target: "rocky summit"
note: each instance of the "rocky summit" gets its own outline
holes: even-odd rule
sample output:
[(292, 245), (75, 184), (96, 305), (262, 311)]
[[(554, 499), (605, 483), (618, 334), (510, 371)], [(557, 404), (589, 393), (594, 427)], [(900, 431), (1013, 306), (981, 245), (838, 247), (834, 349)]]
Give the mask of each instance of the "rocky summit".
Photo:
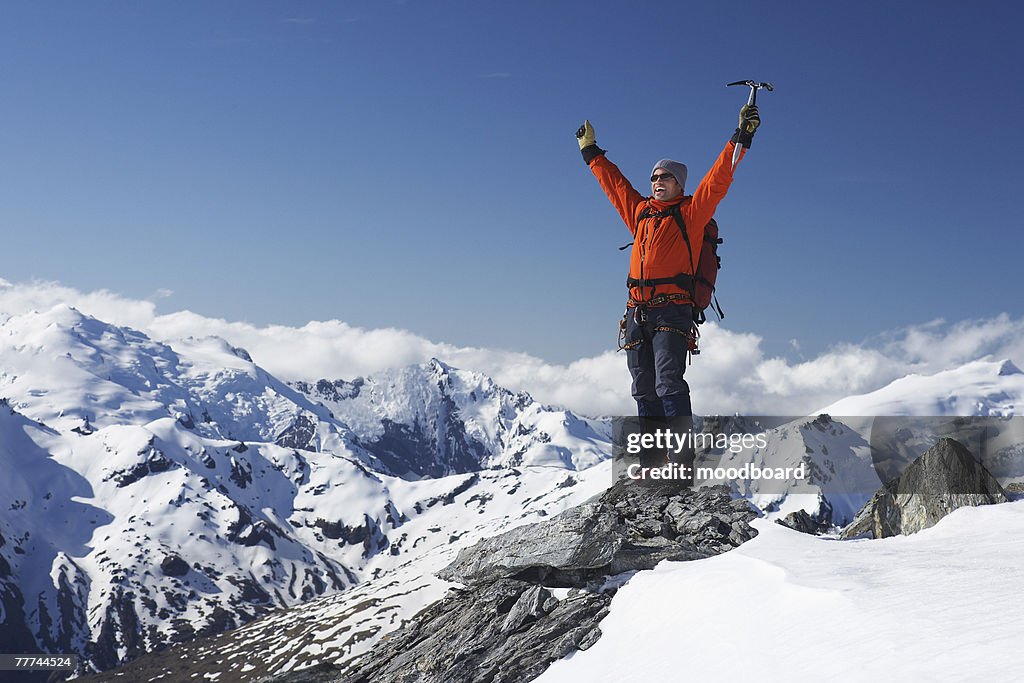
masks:
[(328, 666), (293, 673), (273, 679), (275, 683), (310, 681), (452, 683), (478, 681), (529, 681), (573, 651), (586, 649), (601, 637), (598, 623), (604, 618), (616, 589), (638, 570), (650, 569), (663, 560), (695, 560), (726, 552), (757, 534), (748, 524), (756, 515), (746, 501), (732, 499), (725, 487), (695, 490), (640, 486), (621, 481), (595, 499), (543, 522), (526, 525), (481, 541), (464, 551), (438, 575), (465, 585), (425, 609), (347, 669)]
[(596, 581), (625, 572), (652, 568), (662, 560), (694, 560), (721, 553), (751, 538), (754, 534), (746, 522), (755, 516), (746, 500), (731, 500), (725, 487), (707, 489), (674, 491), (669, 487), (649, 488), (623, 481), (592, 502), (573, 508), (546, 522), (519, 527), (498, 536), (485, 539), (460, 553), (454, 562), (440, 573), (441, 578), (468, 584), (478, 584), (504, 577), (528, 580), (554, 587), (583, 587)]
[(935, 525), (938, 521), (957, 508), (1008, 502), (1007, 493), (985, 467), (960, 442), (950, 438), (943, 438), (908, 466), (902, 475), (881, 487), (861, 510), (850, 525), (841, 534), (842, 538), (872, 537), (879, 538), (910, 534)]

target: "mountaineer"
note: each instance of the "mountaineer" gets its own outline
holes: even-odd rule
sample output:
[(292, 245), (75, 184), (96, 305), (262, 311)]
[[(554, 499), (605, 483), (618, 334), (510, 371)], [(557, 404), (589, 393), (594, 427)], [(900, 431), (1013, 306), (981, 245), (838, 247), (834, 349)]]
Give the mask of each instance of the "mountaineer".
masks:
[(624, 319), (624, 347), (632, 380), (631, 390), (640, 417), (692, 417), (690, 393), (684, 374), (689, 353), (696, 348), (696, 319), (702, 319), (703, 311), (694, 306), (695, 277), (707, 226), (733, 180), (733, 155), (737, 145), (747, 149), (760, 122), (756, 105), (748, 104), (741, 107), (738, 128), (692, 195), (684, 195), (688, 167), (669, 158), (658, 161), (651, 172), (651, 197), (642, 196), (596, 144), (594, 130), (588, 119), (577, 131), (578, 144), (583, 157), (634, 238), (627, 282), (629, 298)]

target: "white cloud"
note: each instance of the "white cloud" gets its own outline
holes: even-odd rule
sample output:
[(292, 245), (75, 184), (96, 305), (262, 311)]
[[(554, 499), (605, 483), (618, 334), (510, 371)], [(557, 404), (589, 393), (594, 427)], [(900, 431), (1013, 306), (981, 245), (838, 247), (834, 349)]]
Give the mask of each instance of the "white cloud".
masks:
[(155, 316), (155, 304), (149, 301), (130, 299), (106, 290), (84, 293), (54, 282), (36, 281), (29, 283), (12, 283), (0, 279), (0, 314), (15, 315), (32, 311), (45, 311), (59, 304), (67, 304), (97, 318), (120, 325), (143, 329)]
[[(311, 322), (301, 327), (261, 326), (206, 317), (187, 311), (158, 315), (154, 302), (130, 299), (105, 290), (84, 293), (52, 282), (10, 283), (0, 279), (0, 319), (31, 310), (45, 310), (63, 302), (102, 320), (142, 330), (154, 338), (172, 343), (174, 339), (215, 335), (247, 349), (257, 363), (283, 379), (352, 378), (437, 357), (456, 367), (483, 372), (510, 389), (529, 391), (539, 401), (566, 406), (583, 414), (630, 414), (634, 409), (624, 354), (611, 351), (563, 365), (549, 363), (528, 354), (502, 350), (437, 343), (408, 331), (394, 328), (364, 329), (335, 320)], [(735, 332), (708, 323), (702, 328), (701, 352), (687, 372), (696, 413), (802, 414), (850, 395), (871, 391), (909, 373), (930, 374), (981, 358), (1010, 358), (1024, 361), (1024, 322), (1003, 314), (990, 319), (962, 321), (954, 324), (937, 321), (892, 332), (866, 345), (841, 344), (814, 358), (797, 362), (764, 356), (759, 335)]]

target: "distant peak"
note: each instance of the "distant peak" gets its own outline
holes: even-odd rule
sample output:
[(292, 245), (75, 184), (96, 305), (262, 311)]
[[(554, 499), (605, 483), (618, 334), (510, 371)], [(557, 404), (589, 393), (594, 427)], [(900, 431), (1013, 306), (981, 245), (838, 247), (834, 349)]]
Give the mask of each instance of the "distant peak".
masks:
[(51, 307), (48, 311), (43, 314), (52, 318), (57, 318), (63, 320), (79, 321), (92, 317), (84, 315), (78, 308), (66, 303), (59, 303)]
[(1007, 359), (1002, 362), (998, 374), (1000, 376), (1004, 376), (1020, 374), (1024, 374), (1011, 360)]

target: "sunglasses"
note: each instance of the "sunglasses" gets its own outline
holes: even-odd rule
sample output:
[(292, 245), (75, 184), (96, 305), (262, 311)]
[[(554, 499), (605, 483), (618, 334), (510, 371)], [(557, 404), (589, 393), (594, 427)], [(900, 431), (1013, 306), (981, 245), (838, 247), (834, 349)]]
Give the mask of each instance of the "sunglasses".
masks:
[(670, 173), (663, 173), (661, 174), (655, 174), (651, 176), (651, 182), (653, 183), (661, 181), (675, 180), (674, 176)]

